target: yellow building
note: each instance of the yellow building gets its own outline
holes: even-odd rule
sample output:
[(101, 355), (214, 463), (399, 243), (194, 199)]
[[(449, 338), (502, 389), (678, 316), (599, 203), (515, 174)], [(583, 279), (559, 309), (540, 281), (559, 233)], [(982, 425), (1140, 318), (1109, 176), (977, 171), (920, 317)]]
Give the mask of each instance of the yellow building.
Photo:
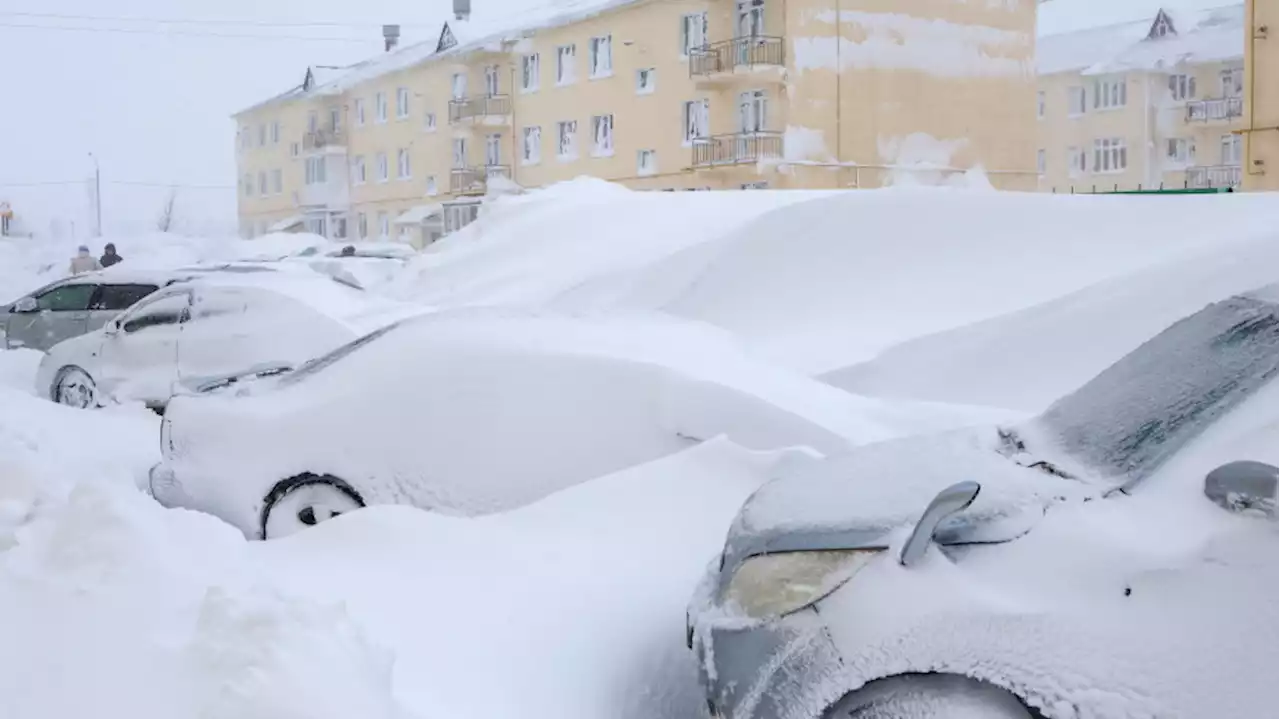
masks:
[(929, 183), (952, 181), (969, 170), (981, 170), (996, 188), (1035, 190), (1034, 0), (970, 3), (935, 0), (823, 0), (602, 0), (580, 4), (573, 14), (531, 13), (483, 24), (470, 19), (466, 0), (460, 0), (454, 18), (429, 42), (409, 45), (323, 78), (321, 68), (310, 68), (302, 86), (238, 113), (241, 228), (246, 236), (301, 226), (331, 237), (402, 238), (425, 243), (475, 219), (481, 196), (505, 188), (532, 188), (587, 175), (650, 190), (878, 187), (907, 180)]
[(1244, 122), (1243, 6), (1238, 4), (1185, 13), (1160, 10), (1143, 20), (1040, 37), (1037, 51), (1038, 91), (1036, 102), (1039, 133), (1037, 160), (1042, 191), (1073, 192), (1171, 188), (1238, 187), (1241, 183), (1244, 152), (1240, 131)]
[(1278, 0), (1246, 0), (1244, 31), (1245, 63), (1244, 126), (1246, 167), (1243, 183), (1244, 189), (1276, 191), (1280, 168), (1277, 163), (1278, 88), (1280, 81), (1277, 72), (1280, 64), (1275, 37), (1279, 20), (1277, 14)]

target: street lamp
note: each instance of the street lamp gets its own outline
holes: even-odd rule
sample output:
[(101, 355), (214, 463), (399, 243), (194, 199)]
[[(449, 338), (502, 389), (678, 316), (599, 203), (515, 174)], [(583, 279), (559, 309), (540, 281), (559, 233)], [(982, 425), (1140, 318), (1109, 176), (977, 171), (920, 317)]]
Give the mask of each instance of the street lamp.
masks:
[(93, 160), (95, 167), (95, 193), (94, 197), (95, 211), (95, 236), (101, 237), (102, 233), (101, 205), (100, 182), (100, 168), (98, 160), (92, 152), (88, 152), (88, 156)]

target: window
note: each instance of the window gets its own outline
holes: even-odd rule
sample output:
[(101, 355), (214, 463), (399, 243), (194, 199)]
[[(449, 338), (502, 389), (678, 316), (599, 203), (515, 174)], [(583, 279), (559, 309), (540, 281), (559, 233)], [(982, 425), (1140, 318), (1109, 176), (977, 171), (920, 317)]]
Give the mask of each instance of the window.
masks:
[(375, 157), (376, 167), (376, 178), (377, 182), (382, 183), (387, 181), (389, 173), (388, 158), (385, 152), (378, 152)]
[(425, 194), (429, 196), (434, 196), (438, 194), (438, 188), (435, 176), (428, 176), (426, 179), (426, 187)]
[(485, 160), (486, 167), (492, 167), (501, 165), (501, 144), (502, 136), (499, 134), (490, 134), (486, 136), (485, 156)]
[(1086, 92), (1084, 86), (1073, 86), (1068, 88), (1068, 116), (1073, 117), (1083, 115), (1086, 111)]
[(1069, 169), (1068, 174), (1072, 177), (1077, 177), (1085, 173), (1087, 168), (1087, 153), (1083, 149), (1073, 146), (1067, 149), (1067, 165)]
[(751, 134), (765, 131), (767, 127), (768, 105), (767, 98), (763, 90), (746, 91), (739, 94), (739, 131), (745, 134)]
[(1093, 108), (1098, 109), (1106, 109), (1124, 107), (1127, 101), (1127, 92), (1125, 78), (1100, 78), (1094, 82), (1094, 97)]
[(245, 125), (240, 128), (239, 140), (241, 149), (248, 149), (251, 145), (251, 131), (249, 125)]
[(1188, 138), (1168, 138), (1166, 142), (1166, 160), (1171, 164), (1189, 164), (1194, 162), (1195, 146), (1193, 140)]
[(557, 157), (564, 159), (571, 159), (575, 158), (577, 154), (576, 145), (576, 137), (577, 121), (559, 121), (557, 128)]
[(253, 193), (253, 182), (252, 175), (246, 174), (243, 178), (242, 182), (244, 195), (246, 197), (251, 197)]
[(267, 144), (267, 126), (264, 124), (260, 124), (257, 129), (258, 143), (259, 147), (265, 147)]
[(534, 127), (527, 127), (523, 129), (522, 154), (522, 165), (534, 165), (540, 163), (541, 128), (536, 126)]
[(494, 97), (499, 94), (500, 84), (499, 66), (494, 65), (484, 67), (485, 91), (487, 97)]
[(267, 181), (267, 175), (265, 171), (260, 171), (258, 174), (258, 188), (260, 196), (267, 196), (269, 188)]
[(36, 297), (37, 310), (54, 312), (69, 311), (81, 311), (87, 309), (91, 298), (97, 286), (90, 284), (68, 284), (52, 289)]
[(575, 78), (575, 65), (576, 52), (574, 44), (557, 47), (556, 83), (560, 85), (572, 83)]
[(1241, 164), (1242, 156), (1242, 137), (1238, 134), (1222, 135), (1220, 142), (1221, 150), (1221, 164), (1226, 165), (1237, 166)]
[(608, 115), (594, 116), (592, 120), (593, 144), (592, 155), (600, 157), (613, 156), (613, 114)]
[(333, 227), (333, 237), (341, 239), (347, 237), (347, 225), (348, 221), (345, 216), (335, 216), (332, 221)]
[(385, 123), (388, 118), (388, 104), (386, 95), (382, 91), (375, 94), (375, 120), (379, 123)]
[(1046, 98), (1044, 91), (1037, 91), (1037, 119), (1043, 118), (1045, 114)]
[(363, 156), (355, 156), (352, 160), (352, 180), (354, 185), (364, 185), (367, 181), (367, 170), (365, 160)]
[(364, 126), (366, 122), (365, 104), (362, 98), (356, 98), (354, 101), (354, 106), (356, 122), (357, 126)]
[(709, 101), (705, 99), (694, 101), (688, 101), (684, 103), (683, 112), (684, 132), (683, 136), (685, 145), (690, 143), (693, 139), (706, 136), (709, 123)]
[(429, 131), (435, 131), (437, 128), (437, 122), (436, 113), (429, 112), (425, 114), (424, 123), (424, 130)]
[(589, 47), (590, 77), (595, 78), (612, 76), (611, 36), (591, 37)]
[(648, 149), (643, 150), (639, 150), (637, 154), (637, 174), (643, 176), (656, 174), (657, 170), (657, 157), (656, 150)]
[(272, 192), (277, 195), (283, 193), (283, 186), (282, 169), (274, 169), (271, 176), (272, 184)]
[(406, 149), (399, 149), (397, 152), (397, 177), (402, 180), (411, 178), (411, 163), (409, 151)]
[(290, 146), (290, 156), (296, 159), (300, 154), (300, 146), (298, 142), (293, 142)]
[(339, 133), (342, 129), (342, 113), (341, 109), (336, 107), (329, 110), (329, 128), (334, 133)]
[(379, 212), (377, 215), (378, 230), (380, 239), (387, 240), (390, 236), (390, 218), (386, 212)]
[(636, 76), (636, 90), (637, 94), (649, 94), (654, 92), (656, 84), (656, 70), (652, 68), (637, 69)]
[(1171, 19), (1162, 11), (1160, 10), (1147, 38), (1152, 39), (1159, 38), (1168, 35), (1176, 34)]
[(535, 91), (539, 87), (540, 71), (540, 57), (537, 53), (523, 56), (521, 60), (521, 89), (526, 92)]
[(366, 239), (368, 236), (368, 219), (365, 213), (362, 212), (357, 214), (357, 237), (360, 239)]
[(313, 133), (318, 129), (318, 117), (316, 111), (309, 111), (307, 118), (307, 124), (308, 132)]
[(1105, 138), (1094, 140), (1094, 162), (1093, 171), (1097, 173), (1112, 173), (1124, 171), (1127, 167), (1127, 153), (1124, 138)]
[(1220, 84), (1222, 97), (1236, 97), (1242, 95), (1243, 83), (1243, 68), (1226, 69), (1220, 72)]
[(187, 292), (164, 295), (135, 308), (134, 312), (122, 317), (121, 329), (128, 334), (149, 328), (162, 327), (173, 327), (181, 322), (184, 311), (189, 310), (190, 302)]
[(683, 15), (681, 22), (681, 54), (686, 57), (693, 50), (703, 47), (706, 43), (708, 21), (706, 12)]
[(326, 164), (324, 156), (307, 158), (305, 162), (305, 185), (323, 184), (326, 182)]
[(452, 154), (453, 168), (458, 169), (465, 168), (467, 165), (468, 147), (466, 138), (454, 138), (452, 144)]
[(281, 139), (281, 128), (280, 123), (277, 121), (272, 123), (271, 128), (271, 141), (272, 145), (278, 145)]
[(445, 232), (450, 233), (458, 230), (478, 220), (479, 203), (467, 203), (465, 204), (447, 204), (444, 208), (443, 218)]
[(1037, 149), (1037, 172), (1042, 175), (1046, 172), (1046, 151), (1043, 149)]
[(89, 310), (124, 310), (158, 290), (157, 285), (139, 284), (124, 284), (120, 285), (102, 285), (100, 291), (90, 306)]
[(1178, 101), (1183, 101), (1194, 98), (1196, 91), (1195, 78), (1193, 75), (1181, 74), (1177, 74), (1169, 76), (1169, 89), (1173, 100)]
[[(764, 0), (737, 0), (737, 31), (735, 36), (740, 38), (753, 37), (758, 37), (764, 34)], [(740, 57), (746, 54), (746, 45), (740, 45)], [(741, 59), (738, 64), (743, 64)]]
[(456, 73), (452, 76), (451, 85), (452, 98), (456, 100), (465, 98), (467, 90), (467, 77), (465, 73)]
[(396, 117), (399, 119), (407, 119), (410, 114), (410, 97), (408, 88), (401, 87), (396, 89)]

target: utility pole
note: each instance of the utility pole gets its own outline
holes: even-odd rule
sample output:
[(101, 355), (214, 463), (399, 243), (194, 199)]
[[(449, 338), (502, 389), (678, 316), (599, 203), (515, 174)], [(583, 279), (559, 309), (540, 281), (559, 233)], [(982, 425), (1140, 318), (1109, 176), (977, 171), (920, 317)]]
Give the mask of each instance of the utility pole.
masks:
[(95, 211), (95, 237), (101, 237), (102, 231), (100, 181), (100, 168), (98, 160), (94, 154), (90, 151), (89, 156), (94, 161), (95, 169), (95, 193), (94, 197)]

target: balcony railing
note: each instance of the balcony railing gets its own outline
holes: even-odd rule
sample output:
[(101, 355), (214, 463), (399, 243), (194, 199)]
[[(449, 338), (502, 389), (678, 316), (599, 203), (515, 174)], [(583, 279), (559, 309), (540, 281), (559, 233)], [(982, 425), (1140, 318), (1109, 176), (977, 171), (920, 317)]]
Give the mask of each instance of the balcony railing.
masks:
[(1224, 97), (1190, 102), (1186, 105), (1186, 121), (1191, 122), (1206, 122), (1216, 120), (1223, 120), (1242, 117), (1243, 111), (1243, 99), (1238, 97)]
[(327, 147), (345, 145), (346, 138), (346, 134), (344, 130), (322, 129), (305, 133), (303, 137), (303, 149), (309, 151), (320, 149)]
[(708, 76), (720, 73), (731, 72), (740, 67), (752, 68), (759, 66), (782, 66), (784, 62), (784, 43), (781, 37), (759, 36), (747, 36), (709, 44), (691, 51), (689, 55), (689, 72), (691, 77)]
[(502, 116), (509, 116), (511, 112), (511, 100), (509, 95), (486, 95), (453, 99), (449, 103), (449, 123), (457, 123), (465, 120), (479, 117)]
[(489, 165), (482, 167), (462, 167), (452, 169), (450, 177), (450, 191), (454, 193), (482, 193), (486, 191), (488, 181), (494, 177), (511, 178), (510, 167), (505, 165)]
[(692, 145), (693, 154), (692, 165), (696, 168), (704, 168), (717, 166), (753, 163), (761, 160), (783, 157), (783, 138), (780, 132), (752, 132), (720, 135), (694, 139)]
[(1189, 188), (1197, 189), (1227, 187), (1237, 187), (1241, 184), (1242, 170), (1241, 166), (1227, 165), (1217, 166), (1200, 166), (1188, 168), (1186, 172), (1186, 181)]

